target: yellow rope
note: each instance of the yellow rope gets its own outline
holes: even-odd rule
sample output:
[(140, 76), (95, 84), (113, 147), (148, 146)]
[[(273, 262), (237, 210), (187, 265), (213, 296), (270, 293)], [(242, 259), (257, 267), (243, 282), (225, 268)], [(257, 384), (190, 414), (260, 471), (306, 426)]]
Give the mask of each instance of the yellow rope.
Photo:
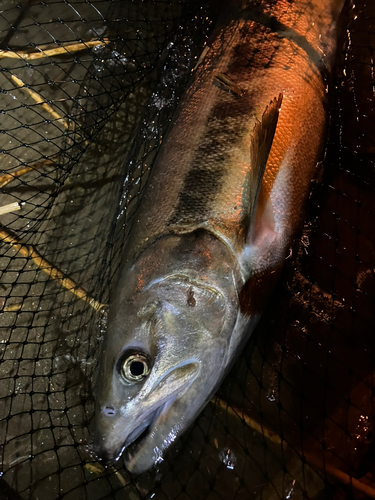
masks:
[[(319, 470), (324, 471), (329, 475), (333, 477), (343, 484), (352, 488), (368, 496), (368, 498), (375, 498), (375, 489), (352, 477), (319, 458), (314, 455), (304, 452), (303, 454), (307, 463)], [(249, 427), (265, 437), (267, 439), (273, 442), (273, 443), (287, 445), (277, 434), (269, 429), (265, 426), (260, 424), (248, 415), (242, 410), (228, 403), (224, 400), (217, 397), (210, 402), (223, 409), (228, 413), (236, 418), (242, 418)]]
[(45, 259), (31, 246), (23, 245), (19, 239), (9, 234), (4, 228), (0, 228), (0, 239), (12, 246), (15, 251), (27, 258), (31, 258), (37, 267), (72, 293), (89, 304), (97, 312), (104, 308), (106, 306), (88, 295), (86, 291), (75, 283), (72, 279), (67, 277), (58, 269)]
[(68, 43), (56, 48), (46, 48), (50, 46), (48, 45), (39, 46), (37, 51), (14, 51), (0, 50), (0, 59), (7, 58), (12, 59), (16, 59), (33, 60), (42, 58), (75, 53), (92, 47), (99, 46), (105, 46), (110, 41), (106, 38), (102, 40), (93, 40), (85, 42), (78, 43), (74, 42)]

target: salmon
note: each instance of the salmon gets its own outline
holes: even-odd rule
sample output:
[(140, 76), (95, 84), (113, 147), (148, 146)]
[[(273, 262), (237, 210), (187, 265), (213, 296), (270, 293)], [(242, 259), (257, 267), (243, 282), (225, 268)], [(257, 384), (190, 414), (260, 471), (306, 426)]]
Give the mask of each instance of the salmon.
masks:
[(303, 219), (303, 211), (316, 164), (321, 154), (325, 127), (326, 84), (323, 76), (330, 71), (335, 51), (337, 21), (342, 5), (342, 0), (271, 0), (234, 4), (225, 23), (221, 22), (212, 41), (207, 46), (175, 114), (152, 171), (127, 243), (109, 310), (108, 325), (103, 343), (97, 392), (93, 450), (106, 462), (114, 462), (123, 452), (127, 468), (134, 473), (140, 473), (163, 461), (167, 449), (191, 425), (217, 388), (259, 320), (272, 287), (282, 267), (294, 236)]

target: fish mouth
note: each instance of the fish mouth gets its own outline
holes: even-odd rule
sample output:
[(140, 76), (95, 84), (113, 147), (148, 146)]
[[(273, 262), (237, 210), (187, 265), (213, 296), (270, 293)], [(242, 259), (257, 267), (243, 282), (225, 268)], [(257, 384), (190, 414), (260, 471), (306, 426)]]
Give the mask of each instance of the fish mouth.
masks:
[(168, 380), (172, 385), (174, 381), (169, 378), (177, 375), (182, 369), (185, 373), (185, 378), (184, 383), (178, 383), (176, 388), (161, 400), (155, 409), (147, 409), (138, 420), (139, 424), (130, 432), (119, 452), (118, 457), (124, 452), (124, 459), (129, 470), (130, 464), (137, 460), (138, 455), (141, 454), (143, 449), (148, 447), (148, 441), (154, 442), (155, 437), (153, 433), (155, 429), (158, 431), (163, 422), (168, 421), (168, 417), (177, 400), (181, 400), (186, 394), (196, 378), (198, 374), (198, 366), (196, 362), (191, 362), (175, 368), (168, 376), (158, 383), (159, 387), (163, 381), (164, 383)]
[(149, 411), (138, 419), (139, 424), (131, 431), (122, 446), (113, 453), (109, 453), (103, 450), (98, 450), (95, 445), (91, 445), (92, 451), (108, 466), (114, 465), (124, 453), (124, 458), (125, 462), (129, 462), (133, 460), (151, 433), (161, 417), (166, 414), (168, 410), (175, 400), (178, 394), (174, 394), (166, 401), (164, 400), (155, 410)]
[(113, 453), (103, 450), (98, 450), (94, 443), (89, 447), (96, 455), (96, 456), (108, 466), (112, 466), (119, 460), (123, 453), (125, 461), (132, 460), (148, 436), (152, 431), (164, 409), (170, 405), (170, 401), (161, 403), (155, 410), (150, 412), (144, 417), (140, 417), (138, 420), (139, 424), (131, 431), (123, 444)]
[(144, 442), (149, 434), (151, 433), (159, 418), (165, 409), (170, 406), (173, 401), (168, 400), (168, 401), (163, 403), (149, 414), (128, 436), (120, 451), (119, 456), (125, 451), (125, 460), (128, 461), (133, 459)]
[[(133, 465), (146, 454), (150, 459), (154, 452), (159, 447), (165, 436), (170, 434), (169, 427), (171, 423), (175, 424), (176, 405), (181, 404), (199, 372), (198, 362), (190, 362), (177, 367), (154, 386), (152, 391), (154, 402), (139, 415), (129, 427), (125, 424), (131, 419), (131, 411), (127, 414), (122, 414), (120, 420), (116, 423), (118, 429), (122, 425), (128, 428), (128, 433), (123, 436), (124, 440), (119, 446), (118, 441), (116, 447), (106, 444), (105, 434), (95, 434), (93, 441), (93, 450), (98, 458), (108, 465), (114, 465), (124, 452), (124, 460), (127, 468), (131, 473), (137, 468)], [(169, 387), (169, 393), (163, 397), (160, 392), (164, 393), (167, 383)], [(110, 427), (110, 437), (113, 437), (115, 427)], [(173, 435), (180, 433), (175, 430)], [(158, 395), (161, 396), (158, 402)]]

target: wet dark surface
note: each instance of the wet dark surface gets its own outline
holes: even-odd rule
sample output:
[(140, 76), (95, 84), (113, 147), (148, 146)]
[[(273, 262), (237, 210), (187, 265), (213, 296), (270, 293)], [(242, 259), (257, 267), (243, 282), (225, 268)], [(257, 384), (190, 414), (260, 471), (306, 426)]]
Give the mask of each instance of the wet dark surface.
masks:
[[(88, 423), (92, 415), (92, 387), (103, 322), (91, 308), (49, 278), (30, 261), (3, 244), (1, 260), (3, 312), (0, 319), (0, 412), (1, 466), (0, 499), (26, 498), (39, 499), (220, 499), (365, 499), (371, 496), (360, 489), (363, 484), (375, 489), (374, 468), (374, 270), (375, 262), (374, 83), (373, 72), (375, 5), (362, 0), (347, 8), (336, 70), (331, 86), (329, 129), (323, 169), (318, 167), (302, 235), (296, 242), (258, 328), (218, 393), (220, 400), (210, 403), (184, 438), (158, 470), (131, 478), (121, 463), (105, 470), (85, 450), (89, 438)], [(15, 169), (21, 159), (28, 163), (60, 153), (59, 163), (25, 175), (2, 189), (1, 205), (17, 200), (27, 202), (24, 211), (1, 217), (1, 224), (22, 239), (33, 243), (41, 254), (105, 304), (119, 264), (119, 252), (131, 224), (159, 136), (150, 131), (149, 122), (154, 119), (157, 133), (162, 132), (176, 102), (171, 88), (187, 78), (182, 68), (193, 64), (191, 51), (205, 39), (201, 18), (189, 25), (194, 17), (185, 15), (184, 4), (166, 2), (147, 15), (151, 2), (141, 8), (125, 1), (115, 12), (116, 2), (53, 4), (53, 11), (46, 12), (37, 1), (30, 19), (25, 13), (17, 34), (6, 43), (23, 46), (32, 38), (35, 44), (49, 43), (52, 28), (58, 30), (60, 41), (93, 38), (92, 30), (104, 28), (116, 39), (110, 51), (57, 59), (57, 67), (43, 59), (33, 63), (33, 72), (22, 62), (4, 62), (0, 83), (9, 92), (3, 102), (6, 112), (1, 128), (8, 130), (1, 145), (4, 170)], [(67, 109), (84, 132), (84, 138), (41, 119), (49, 118), (19, 90), (12, 92), (9, 70), (30, 83), (63, 110)], [(15, 2), (3, 2), (1, 39), (8, 33), (6, 21), (15, 22), (20, 12)], [(63, 67), (78, 83), (67, 80), (58, 90), (45, 84), (45, 75), (55, 80)], [(166, 56), (166, 70), (155, 62), (170, 39), (178, 46)], [(186, 21), (183, 42), (173, 24), (180, 15)], [(130, 171), (124, 171), (124, 158), (129, 154), (134, 159)], [(134, 180), (124, 194), (123, 182), (129, 172)], [(140, 126), (138, 141), (132, 149), (131, 140)], [(19, 102), (32, 106), (29, 116)], [(23, 119), (31, 129), (18, 128)], [(90, 22), (83, 24), (75, 12)], [(35, 29), (38, 18), (44, 29)], [(350, 477), (361, 481), (350, 485)], [(115, 21), (126, 17), (128, 24)], [(152, 105), (144, 111), (150, 96)], [(167, 96), (159, 88), (169, 88)], [(19, 311), (10, 308), (21, 303)], [(174, 70), (175, 78), (166, 82)]]

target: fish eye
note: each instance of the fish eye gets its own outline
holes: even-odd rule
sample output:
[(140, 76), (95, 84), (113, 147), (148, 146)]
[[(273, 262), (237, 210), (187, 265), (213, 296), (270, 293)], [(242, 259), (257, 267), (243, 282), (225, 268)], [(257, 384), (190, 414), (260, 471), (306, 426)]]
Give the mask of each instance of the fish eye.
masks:
[(134, 353), (125, 357), (122, 362), (120, 371), (121, 375), (126, 381), (131, 383), (138, 382), (144, 379), (148, 375), (150, 371), (150, 367), (149, 360), (142, 354), (138, 353)]

